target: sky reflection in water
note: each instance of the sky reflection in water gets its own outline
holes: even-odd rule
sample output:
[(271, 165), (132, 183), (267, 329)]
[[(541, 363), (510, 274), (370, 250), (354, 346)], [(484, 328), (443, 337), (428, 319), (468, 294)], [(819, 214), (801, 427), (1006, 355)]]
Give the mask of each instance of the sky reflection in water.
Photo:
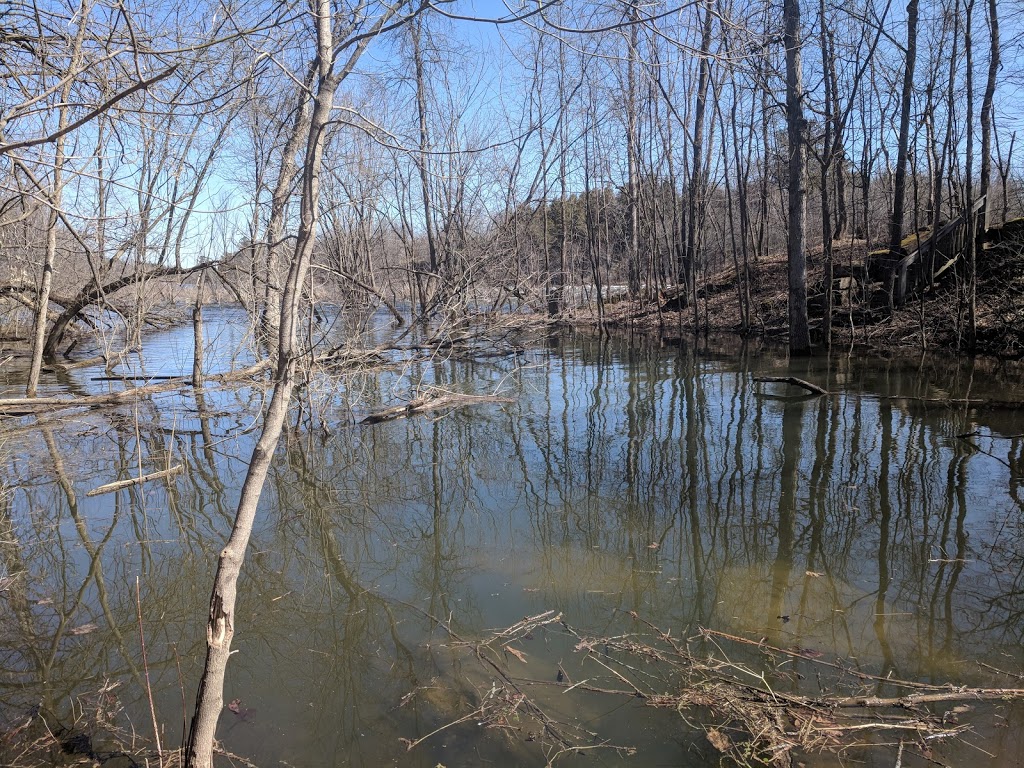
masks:
[[(999, 373), (925, 363), (813, 359), (790, 370), (776, 353), (664, 347), (651, 341), (570, 337), (504, 359), (411, 363), (386, 376), (356, 375), (330, 386), (317, 378), (284, 443), (267, 485), (241, 587), (238, 623), (225, 700), (239, 699), (244, 716), (225, 710), (219, 734), (227, 747), (264, 765), (399, 765), (544, 764), (539, 745), (522, 729), (483, 729), (471, 721), (442, 732), (407, 754), (399, 738), (415, 739), (472, 711), (492, 679), (465, 654), (453, 654), (435, 616), (469, 639), (552, 608), (579, 630), (603, 635), (638, 631), (630, 611), (679, 638), (708, 627), (849, 663), (868, 673), (928, 681), (1010, 686), (1017, 683), (978, 663), (1017, 673), (1022, 667), (1021, 524), (1022, 417), (1014, 408), (939, 403), (945, 397), (1018, 400)], [(0, 606), (4, 717), (43, 701), (59, 708), (72, 695), (114, 679), (138, 729), (145, 734), (134, 580), (140, 578), (147, 649), (166, 741), (176, 744), (182, 708), (178, 659), (190, 707), (205, 645), (201, 636), (216, 552), (229, 528), (263, 393), (246, 389), (209, 392), (202, 402), (174, 392), (114, 413), (85, 413), (38, 430), (6, 425), (0, 572), (18, 576)], [(636, 759), (603, 752), (604, 764), (715, 764), (710, 748), (672, 713), (644, 710), (630, 701), (536, 688), (543, 706), (615, 741), (642, 747)], [(351, 420), (416, 385), (486, 393), (498, 386), (515, 400), (365, 427)], [(601, 671), (573, 653), (574, 639), (550, 628), (517, 646), (527, 662), (512, 661), (515, 674), (553, 682), (561, 664), (572, 679), (601, 678)], [(978, 714), (979, 742), (1014, 765), (1017, 729), (1018, 707), (990, 706)], [(155, 335), (146, 349), (147, 373), (172, 373), (191, 367), (190, 328)], [(171, 462), (187, 467), (176, 478), (90, 499), (85, 492), (108, 481), (161, 468)], [(837, 394), (819, 398), (781, 398), (794, 391), (752, 381), (757, 374), (789, 374), (815, 380)], [(229, 314), (215, 315), (208, 337), (225, 342), (211, 366), (226, 366), (242, 336)], [(772, 684), (780, 690), (816, 693), (814, 662), (796, 660)], [(81, 369), (70, 377), (80, 391), (95, 390), (97, 370)]]

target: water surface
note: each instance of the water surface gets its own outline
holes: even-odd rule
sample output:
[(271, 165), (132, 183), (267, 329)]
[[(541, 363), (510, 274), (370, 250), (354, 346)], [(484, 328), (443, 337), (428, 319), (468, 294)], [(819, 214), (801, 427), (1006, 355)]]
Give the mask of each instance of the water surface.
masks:
[[(226, 747), (263, 765), (341, 766), (544, 765), (544, 739), (525, 719), (485, 728), (471, 717), (407, 752), (404, 744), (472, 712), (495, 686), (494, 675), (453, 644), (440, 622), (470, 640), (552, 609), (580, 632), (604, 635), (639, 632), (634, 614), (681, 639), (706, 627), (842, 663), (875, 675), (930, 682), (1015, 687), (1022, 668), (1022, 488), (1024, 416), (1005, 402), (1022, 399), (1016, 371), (975, 363), (838, 358), (788, 363), (779, 351), (659, 342), (654, 338), (566, 335), (480, 361), (449, 354), (422, 361), (402, 351), (388, 371), (309, 379), (267, 483), (243, 578), (225, 701), (239, 699), (238, 713), (224, 711), (219, 735)], [(164, 392), (129, 408), (3, 422), (0, 575), (14, 578), (0, 600), (0, 716), (9, 723), (39, 702), (56, 710), (112, 681), (138, 733), (150, 733), (136, 603), (138, 581), (149, 670), (165, 745), (180, 742), (183, 694), (190, 709), (205, 648), (203, 635), (215, 557), (228, 531), (266, 393), (257, 388)], [(640, 752), (592, 752), (558, 761), (614, 765), (718, 765), (708, 742), (674, 714), (615, 697), (539, 685), (528, 690), (550, 714)], [(577, 640), (554, 624), (515, 644), (524, 661), (507, 657), (515, 676), (554, 683), (560, 666), (574, 680), (608, 681), (608, 675), (573, 651)], [(358, 426), (359, 417), (433, 386), (512, 399), (371, 426)], [(988, 704), (972, 712), (973, 740), (995, 765), (1017, 765), (1019, 707)], [(121, 370), (168, 375), (191, 370), (191, 328), (157, 333)], [(207, 325), (211, 372), (253, 359), (236, 314), (214, 312)], [(97, 381), (99, 366), (52, 376), (46, 391), (94, 392), (123, 385)], [(90, 488), (178, 463), (186, 469), (172, 479), (87, 498)], [(792, 692), (817, 692), (815, 663), (796, 660), (772, 684)], [(782, 385), (754, 382), (760, 375), (796, 375), (829, 388), (830, 396), (810, 398)], [(949, 762), (978, 758), (972, 747), (948, 745), (937, 756)], [(870, 764), (893, 765), (894, 750), (857, 753)], [(831, 765), (831, 758), (811, 756), (808, 765)]]

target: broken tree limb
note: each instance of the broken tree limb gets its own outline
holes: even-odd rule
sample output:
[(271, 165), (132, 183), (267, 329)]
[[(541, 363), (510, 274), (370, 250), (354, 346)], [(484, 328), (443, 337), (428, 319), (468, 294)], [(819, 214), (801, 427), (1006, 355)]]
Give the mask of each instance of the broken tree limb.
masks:
[(179, 379), (179, 376), (165, 375), (144, 375), (122, 374), (123, 375), (99, 376), (90, 377), (90, 381), (105, 382), (122, 382), (145, 381), (167, 381)]
[(815, 395), (829, 395), (828, 390), (805, 380), (790, 376), (764, 376), (762, 377), (755, 377), (753, 381), (761, 383), (784, 383), (799, 387)]
[(406, 405), (393, 407), (371, 413), (361, 420), (359, 424), (370, 425), (407, 417), (436, 409), (452, 407), (461, 407), (485, 403), (512, 403), (514, 399), (491, 395), (473, 395), (453, 393), (447, 393), (442, 395), (427, 395), (411, 400)]
[(91, 490), (86, 493), (86, 497), (91, 497), (106, 494), (161, 478), (170, 477), (183, 470), (183, 466), (179, 464), (159, 471), (119, 481), (108, 483)]

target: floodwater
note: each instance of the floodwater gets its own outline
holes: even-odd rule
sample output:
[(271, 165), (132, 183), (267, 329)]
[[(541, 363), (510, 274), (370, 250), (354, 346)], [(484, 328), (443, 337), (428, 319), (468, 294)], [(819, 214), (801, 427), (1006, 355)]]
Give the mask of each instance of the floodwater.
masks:
[[(652, 625), (682, 642), (706, 628), (797, 652), (765, 677), (775, 690), (816, 695), (823, 680), (819, 659), (876, 676), (943, 684), (1019, 687), (1024, 668), (1024, 410), (999, 403), (1024, 400), (1018, 370), (982, 363), (842, 357), (788, 363), (780, 351), (567, 334), (475, 361), (448, 355), (421, 362), (399, 352), (388, 371), (309, 379), (268, 480), (243, 576), (227, 688), (219, 735), (225, 748), (262, 766), (383, 766), (544, 765), (557, 740), (520, 710), (500, 720), (476, 708), (515, 694), (459, 640), (478, 641), (550, 609), (562, 619), (492, 648), (528, 695), (555, 721), (636, 752), (595, 749), (559, 755), (556, 765), (718, 765), (718, 757), (698, 728), (703, 713), (648, 708), (628, 696), (565, 689), (567, 681), (622, 690), (615, 668), (653, 691), (670, 685), (652, 661), (599, 650), (589, 657), (574, 650), (580, 637), (651, 637)], [(211, 389), (199, 402), (187, 391), (161, 393), (130, 407), (0, 422), (0, 579), (0, 725), (9, 725), (38, 704), (62, 713), (111, 683), (125, 709), (120, 722), (145, 738), (153, 732), (145, 690), (148, 675), (164, 746), (177, 746), (202, 664), (213, 563), (229, 527), (266, 393), (256, 388)], [(963, 742), (932, 744), (931, 760), (1021, 766), (1021, 706), (978, 702), (961, 720), (974, 726)], [(357, 419), (432, 386), (510, 399), (363, 427)], [(191, 328), (158, 332), (119, 371), (166, 375), (191, 370)], [(208, 312), (209, 371), (253, 359), (237, 314)], [(51, 376), (45, 393), (107, 391), (101, 366)], [(171, 478), (87, 497), (99, 485), (179, 464), (185, 469)], [(795, 375), (829, 388), (828, 397), (804, 397), (785, 385), (754, 382), (761, 375)], [(870, 765), (894, 765), (896, 746), (854, 751), (847, 756)], [(722, 641), (721, 652), (756, 663), (757, 651)], [(904, 690), (866, 681), (864, 691), (890, 697)], [(800, 756), (807, 765), (833, 765), (835, 757)], [(4, 389), (18, 390), (14, 371)]]

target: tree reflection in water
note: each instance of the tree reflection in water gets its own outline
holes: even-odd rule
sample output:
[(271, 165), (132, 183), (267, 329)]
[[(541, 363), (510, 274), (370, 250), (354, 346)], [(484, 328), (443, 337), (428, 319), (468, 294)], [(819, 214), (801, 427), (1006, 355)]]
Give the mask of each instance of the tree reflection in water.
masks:
[[(321, 403), (305, 403), (273, 469), (243, 579), (233, 665), (224, 697), (242, 700), (251, 717), (221, 723), (225, 745), (264, 764), (334, 765), (342, 754), (351, 765), (535, 761), (538, 748), (524, 733), (465, 725), (440, 732), (407, 755), (398, 738), (416, 739), (469, 712), (492, 683), (484, 672), (452, 655), (438, 618), (470, 637), (552, 608), (601, 634), (623, 631), (630, 610), (682, 637), (702, 626), (846, 660), (867, 673), (930, 681), (1007, 686), (1022, 667), (1022, 414), (1015, 409), (939, 401), (944, 398), (1012, 399), (998, 373), (845, 358), (803, 361), (791, 369), (771, 351), (663, 346), (652, 340), (556, 337), (529, 352), (525, 367), (512, 360), (411, 362), (397, 376), (351, 375)], [(202, 629), (211, 566), (227, 529), (253, 436), (245, 430), (261, 400), (257, 391), (208, 390), (195, 400), (170, 392), (132, 412), (86, 413), (45, 426), (9, 425), (0, 513), (0, 557), (9, 585), (0, 600), (1, 708), (12, 717), (39, 702), (58, 710), (76, 694), (115, 679), (134, 722), (145, 716), (133, 581), (140, 576), (150, 670), (166, 742), (177, 745), (182, 689), (192, 691), (202, 660)], [(547, 706), (611, 739), (643, 746), (637, 761), (695, 759), (679, 720), (591, 698), (551, 697)], [(393, 403), (393, 393), (419, 383), (487, 393), (501, 380), (517, 401), (365, 427), (354, 427), (351, 413)], [(546, 630), (523, 645), (530, 677), (554, 680), (561, 667), (574, 681), (587, 675), (566, 639)], [(164, 466), (170, 456), (188, 471), (170, 479), (87, 499), (90, 488)], [(751, 383), (765, 371), (821, 382), (835, 395), (806, 399)], [(1018, 707), (990, 707), (981, 728), (993, 753), (1016, 755), (1014, 729), (988, 729), (995, 716), (1017, 720)], [(777, 686), (807, 693), (814, 675), (809, 661), (797, 659)], [(77, 636), (70, 631), (92, 622), (98, 629)]]

